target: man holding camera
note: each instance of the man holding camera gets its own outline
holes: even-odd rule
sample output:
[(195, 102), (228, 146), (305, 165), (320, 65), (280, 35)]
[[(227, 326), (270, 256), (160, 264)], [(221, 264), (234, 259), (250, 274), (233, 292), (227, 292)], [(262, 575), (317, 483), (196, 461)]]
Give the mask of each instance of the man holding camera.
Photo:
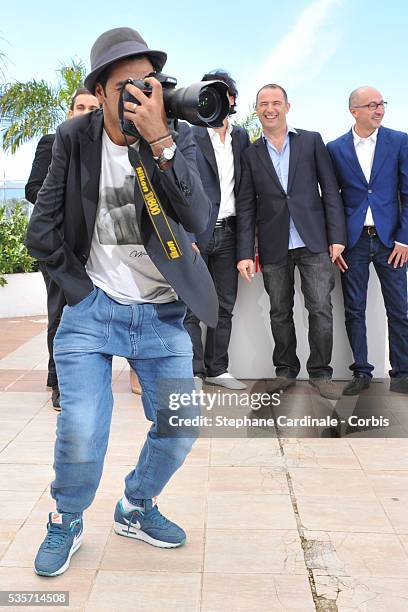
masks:
[[(187, 312), (185, 324), (193, 343), (193, 367), (195, 378), (204, 379), (209, 383), (236, 390), (245, 389), (246, 385), (233, 377), (228, 371), (228, 350), (232, 325), (232, 312), (236, 301), (238, 284), (238, 273), (236, 267), (236, 223), (235, 200), (239, 187), (241, 172), (240, 154), (250, 144), (247, 132), (243, 128), (232, 126), (227, 116), (220, 128), (209, 128), (198, 126), (192, 127), (197, 147), (197, 164), (204, 188), (212, 204), (210, 222), (205, 232), (196, 237), (196, 244), (207, 264), (215, 285), (219, 302), (219, 313), (217, 326), (213, 329), (208, 328), (204, 352), (199, 321), (191, 311)], [(226, 71), (216, 70), (203, 76), (202, 82), (216, 79), (222, 81), (228, 86), (228, 94), (230, 105), (229, 115), (235, 113), (236, 99), (238, 95), (236, 83)]]
[[(217, 320), (217, 298), (210, 275), (201, 257), (194, 252), (185, 230), (200, 234), (208, 224), (210, 207), (197, 172), (195, 149), (189, 126), (180, 122), (177, 132), (169, 132), (160, 82), (149, 74), (162, 69), (167, 57), (164, 52), (151, 50), (136, 30), (120, 27), (101, 34), (91, 49), (91, 70), (84, 85), (96, 95), (103, 109), (63, 124), (57, 129), (51, 166), (30, 221), (27, 238), (28, 251), (43, 263), (49, 275), (63, 290), (67, 303), (53, 344), (63, 409), (58, 418), (52, 496), (56, 501), (56, 512), (49, 513), (48, 532), (35, 560), (35, 572), (49, 577), (65, 572), (82, 539), (82, 512), (91, 504), (100, 481), (108, 440), (112, 410), (111, 372), (113, 355), (125, 356), (141, 381), (145, 414), (152, 424), (135, 468), (126, 476), (124, 495), (115, 508), (114, 529), (119, 534), (166, 548), (179, 547), (186, 539), (185, 531), (159, 513), (155, 498), (184, 461), (195, 439), (163, 436), (158, 431), (159, 410), (169, 408), (161, 382), (175, 378), (175, 384), (193, 390), (191, 341), (183, 325), (186, 303), (199, 318), (214, 327)], [(141, 138), (124, 135), (125, 129), (118, 119), (122, 108), (123, 118)], [(124, 90), (134, 98), (124, 102)], [(125, 83), (130, 79), (142, 83)]]

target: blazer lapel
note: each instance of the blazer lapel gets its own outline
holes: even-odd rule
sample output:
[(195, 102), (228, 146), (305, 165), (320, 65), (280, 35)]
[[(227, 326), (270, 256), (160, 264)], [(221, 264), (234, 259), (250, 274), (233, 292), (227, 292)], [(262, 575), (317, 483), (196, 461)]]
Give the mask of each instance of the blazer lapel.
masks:
[(370, 179), (371, 184), (384, 162), (386, 158), (388, 153), (388, 149), (389, 141), (388, 135), (385, 131), (384, 128), (380, 127), (377, 134), (377, 138), (374, 156)]
[(257, 153), (262, 163), (274, 181), (277, 187), (282, 193), (286, 194), (281, 184), (274, 167), (266, 146), (264, 142), (262, 135), (258, 140), (255, 141), (255, 145)]
[(241, 165), (240, 161), (241, 153), (241, 147), (239, 133), (237, 129), (233, 127), (231, 135), (232, 143), (232, 147), (234, 166), (234, 193), (237, 194), (239, 186), (241, 173)]
[(216, 177), (219, 182), (219, 177), (217, 165), (214, 151), (213, 147), (211, 143), (210, 137), (206, 128), (202, 128), (204, 129), (200, 130), (199, 137), (196, 141), (202, 153), (208, 162)]
[(345, 160), (353, 171), (364, 184), (367, 185), (367, 182), (365, 176), (358, 160), (357, 155), (355, 149), (352, 131), (351, 129), (344, 137), (344, 146), (341, 147), (341, 151)]
[(97, 111), (92, 117), (88, 129), (80, 135), (79, 139), (81, 168), (81, 187), (82, 203), (89, 243), (92, 239), (99, 198), (99, 186), (101, 167), (102, 141), (103, 115), (102, 111)]
[(289, 193), (293, 182), (296, 170), (297, 163), (299, 158), (300, 151), (302, 146), (301, 138), (299, 133), (289, 132), (290, 146), (289, 169), (288, 182), (287, 193)]

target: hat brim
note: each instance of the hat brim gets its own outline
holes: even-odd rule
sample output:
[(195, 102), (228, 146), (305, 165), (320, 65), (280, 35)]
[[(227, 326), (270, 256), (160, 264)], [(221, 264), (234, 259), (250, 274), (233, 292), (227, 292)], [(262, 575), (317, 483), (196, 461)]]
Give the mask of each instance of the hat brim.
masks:
[(95, 92), (95, 87), (99, 76), (104, 69), (120, 60), (133, 56), (133, 57), (142, 56), (148, 57), (157, 71), (161, 71), (167, 60), (167, 54), (161, 51), (153, 50), (148, 49), (148, 50), (137, 52), (122, 53), (115, 57), (111, 58), (106, 62), (97, 67), (87, 75), (84, 81), (84, 85), (93, 95)]

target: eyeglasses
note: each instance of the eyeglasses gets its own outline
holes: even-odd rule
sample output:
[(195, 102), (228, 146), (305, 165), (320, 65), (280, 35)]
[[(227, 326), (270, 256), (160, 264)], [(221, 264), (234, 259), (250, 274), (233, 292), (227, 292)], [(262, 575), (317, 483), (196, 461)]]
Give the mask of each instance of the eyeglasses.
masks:
[(386, 109), (388, 103), (386, 101), (382, 101), (378, 103), (373, 101), (374, 102), (367, 103), (369, 104), (355, 106), (352, 108), (368, 108), (369, 110), (376, 111), (378, 107), (382, 106), (381, 107), (385, 110), (385, 107)]

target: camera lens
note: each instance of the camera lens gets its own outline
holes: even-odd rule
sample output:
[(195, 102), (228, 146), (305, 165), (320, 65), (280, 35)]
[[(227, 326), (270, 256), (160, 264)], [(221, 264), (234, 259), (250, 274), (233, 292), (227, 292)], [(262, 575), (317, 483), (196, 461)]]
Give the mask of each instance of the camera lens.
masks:
[(198, 106), (198, 112), (199, 118), (206, 122), (211, 121), (211, 119), (218, 115), (220, 111), (221, 106), (220, 101), (220, 96), (218, 92), (214, 89), (209, 87), (204, 87), (201, 91), (199, 95)]

